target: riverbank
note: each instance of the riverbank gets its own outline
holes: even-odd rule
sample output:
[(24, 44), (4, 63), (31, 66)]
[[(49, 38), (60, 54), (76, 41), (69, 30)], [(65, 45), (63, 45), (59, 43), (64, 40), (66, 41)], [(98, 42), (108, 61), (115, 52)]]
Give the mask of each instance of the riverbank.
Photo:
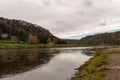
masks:
[(110, 49), (97, 50), (95, 53), (93, 58), (92, 58), (79, 68), (78, 67), (78, 71), (71, 80), (120, 80), (120, 75), (119, 77), (120, 71), (120, 48), (108, 48)]
[(106, 64), (106, 57), (108, 53), (108, 51), (106, 50), (97, 50), (95, 53), (93, 58), (92, 58), (79, 68), (78, 71), (71, 80), (104, 80), (104, 76), (105, 74), (104, 73), (105, 69), (104, 64)]
[(96, 45), (87, 45), (73, 44), (36, 44), (22, 43), (0, 43), (0, 49), (23, 49), (36, 48), (54, 48), (67, 47), (89, 47), (102, 48), (115, 47), (116, 47), (119, 45), (107, 46), (108, 45), (104, 46), (100, 45), (102, 46)]
[(16, 43), (0, 43), (0, 49), (23, 49), (36, 48), (52, 48), (56, 47), (54, 48), (59, 47), (80, 47), (82, 45), (74, 44), (30, 44), (24, 43), (20, 44)]

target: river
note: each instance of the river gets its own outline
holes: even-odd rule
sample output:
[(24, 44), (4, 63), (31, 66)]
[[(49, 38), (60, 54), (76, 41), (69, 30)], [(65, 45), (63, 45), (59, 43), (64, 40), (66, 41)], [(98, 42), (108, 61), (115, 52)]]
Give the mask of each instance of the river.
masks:
[(0, 50), (0, 80), (67, 80), (71, 78), (75, 73), (76, 71), (75, 69), (77, 68), (92, 57), (92, 55), (90, 55), (84, 52), (83, 49), (91, 48), (89, 47), (72, 47), (70, 48), (55, 48), (37, 49), (20, 49)]

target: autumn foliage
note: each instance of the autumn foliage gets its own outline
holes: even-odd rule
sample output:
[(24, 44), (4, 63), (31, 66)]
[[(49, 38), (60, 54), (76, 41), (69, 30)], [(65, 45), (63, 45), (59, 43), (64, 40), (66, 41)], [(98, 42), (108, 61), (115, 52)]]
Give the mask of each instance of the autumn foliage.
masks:
[(17, 36), (11, 36), (11, 41), (14, 42), (18, 42), (19, 40)]
[(57, 39), (55, 37), (53, 38), (48, 38), (47, 43), (52, 43), (56, 44), (57, 43)]
[(38, 43), (38, 37), (35, 35), (30, 34), (28, 39), (28, 43)]
[(47, 43), (52, 43), (52, 39), (50, 38), (48, 38)]

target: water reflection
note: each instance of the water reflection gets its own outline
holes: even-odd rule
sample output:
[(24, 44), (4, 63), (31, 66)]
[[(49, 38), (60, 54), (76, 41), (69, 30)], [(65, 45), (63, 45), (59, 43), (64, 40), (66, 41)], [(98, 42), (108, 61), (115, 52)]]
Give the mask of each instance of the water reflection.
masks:
[[(34, 68), (39, 65), (47, 63), (54, 54), (55, 52), (56, 54), (56, 51), (52, 52), (49, 50), (48, 49), (46, 50), (33, 49), (31, 50), (0, 50), (0, 77), (4, 77), (4, 75), (14, 74), (19, 73), (26, 71), (27, 71)], [(58, 54), (58, 51), (57, 52)]]
[[(75, 72), (75, 69), (81, 65), (91, 57), (90, 55), (84, 54), (83, 53), (82, 48), (55, 48), (51, 49), (45, 49), (39, 50), (41, 49), (25, 50), (0, 50), (0, 76), (5, 78), (0, 78), (0, 80), (66, 80), (70, 78)], [(6, 77), (5, 75), (10, 75), (13, 74), (18, 74), (10, 77)]]

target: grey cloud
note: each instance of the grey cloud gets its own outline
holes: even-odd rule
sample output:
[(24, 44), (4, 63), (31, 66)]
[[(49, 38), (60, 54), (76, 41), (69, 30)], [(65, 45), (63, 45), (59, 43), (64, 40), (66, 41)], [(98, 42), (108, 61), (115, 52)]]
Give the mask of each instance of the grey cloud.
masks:
[(83, 6), (87, 7), (91, 7), (93, 4), (94, 3), (90, 0), (83, 0)]
[(64, 20), (60, 20), (55, 22), (58, 24), (61, 24), (65, 22)]
[(104, 23), (100, 23), (101, 26), (106, 26), (108, 24)]
[(64, 3), (60, 0), (56, 0), (56, 3), (60, 5), (64, 5)]
[(47, 0), (43, 0), (43, 2), (42, 0), (43, 4), (49, 6), (47, 5), (51, 5), (51, 2)]
[[(4, 17), (11, 18), (19, 19), (28, 21), (42, 26), (47, 29), (48, 29), (57, 36), (60, 37), (68, 36), (74, 34), (81, 34), (84, 32), (91, 32), (91, 30), (93, 30), (92, 32), (98, 30), (98, 31), (102, 30), (98, 27), (102, 25), (104, 27), (101, 27), (107, 29), (106, 26), (107, 25), (103, 25), (103, 23), (107, 24), (108, 26), (114, 24), (118, 24), (120, 19), (120, 10), (119, 12), (120, 7), (118, 3), (116, 3), (120, 1), (118, 0), (11, 0), (9, 3), (8, 0), (0, 0), (0, 15)], [(112, 29), (115, 27), (110, 27), (108, 29)], [(116, 20), (108, 20), (110, 19), (118, 19)], [(110, 2), (113, 3), (115, 4), (110, 4)], [(107, 23), (103, 21), (108, 21)], [(5, 12), (4, 10), (5, 8)]]

